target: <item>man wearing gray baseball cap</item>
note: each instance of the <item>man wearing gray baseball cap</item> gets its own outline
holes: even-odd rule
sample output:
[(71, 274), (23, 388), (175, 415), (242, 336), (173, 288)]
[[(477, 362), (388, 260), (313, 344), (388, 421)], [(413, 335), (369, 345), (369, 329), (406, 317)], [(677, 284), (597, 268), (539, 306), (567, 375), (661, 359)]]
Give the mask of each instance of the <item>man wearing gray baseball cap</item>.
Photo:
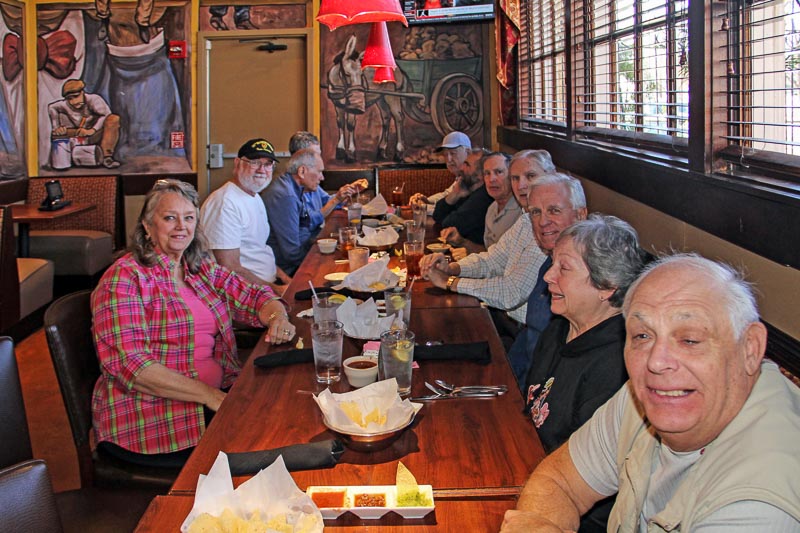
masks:
[[(453, 131), (446, 135), (439, 146), (434, 149), (434, 152), (444, 152), (445, 162), (448, 170), (453, 174), (454, 178), (459, 176), (465, 161), (472, 148), (471, 142), (469, 138), (465, 133), (458, 131)], [(434, 194), (428, 197), (420, 193), (416, 193), (410, 197), (410, 201), (412, 204), (421, 202), (434, 204), (439, 200), (445, 197), (452, 189), (452, 184), (447, 189), (439, 193)]]

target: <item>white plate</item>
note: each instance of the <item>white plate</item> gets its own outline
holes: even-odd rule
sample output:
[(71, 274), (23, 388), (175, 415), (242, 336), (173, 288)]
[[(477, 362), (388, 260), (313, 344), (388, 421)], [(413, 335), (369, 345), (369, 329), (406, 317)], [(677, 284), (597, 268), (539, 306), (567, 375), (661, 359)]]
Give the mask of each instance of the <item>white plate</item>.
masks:
[(450, 249), (450, 245), (441, 243), (430, 243), (425, 247), (432, 252), (436, 252), (443, 253)]
[[(362, 519), (378, 519), (390, 512), (394, 512), (406, 519), (413, 519), (422, 518), (435, 509), (435, 504), (427, 507), (396, 507), (396, 486), (392, 485), (385, 486), (308, 486), (306, 493), (310, 495), (316, 491), (320, 492), (324, 491), (345, 490), (345, 508), (320, 508), (323, 519), (336, 519), (345, 512), (349, 511)], [(353, 507), (355, 495), (360, 494), (374, 494), (377, 493), (385, 494), (387, 507)], [(433, 501), (432, 485), (419, 485), (419, 490)]]
[(334, 273), (325, 274), (324, 279), (332, 282), (343, 281), (345, 278), (349, 273), (347, 272), (332, 272)]

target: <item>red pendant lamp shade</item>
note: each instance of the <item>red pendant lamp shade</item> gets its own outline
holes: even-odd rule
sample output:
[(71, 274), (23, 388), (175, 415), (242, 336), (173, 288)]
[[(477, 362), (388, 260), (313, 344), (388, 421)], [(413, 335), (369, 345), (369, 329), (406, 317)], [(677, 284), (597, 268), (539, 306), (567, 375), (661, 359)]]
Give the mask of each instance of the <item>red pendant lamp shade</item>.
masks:
[(373, 80), (376, 83), (388, 83), (396, 81), (393, 71), (394, 69), (390, 67), (379, 67), (375, 69)]
[(386, 22), (373, 22), (361, 65), (363, 69), (369, 67), (385, 67), (396, 68), (396, 64), (391, 47)]
[(399, 0), (322, 0), (316, 20), (334, 30), (343, 25), (384, 21), (399, 21), (408, 27), (408, 23), (401, 9)]

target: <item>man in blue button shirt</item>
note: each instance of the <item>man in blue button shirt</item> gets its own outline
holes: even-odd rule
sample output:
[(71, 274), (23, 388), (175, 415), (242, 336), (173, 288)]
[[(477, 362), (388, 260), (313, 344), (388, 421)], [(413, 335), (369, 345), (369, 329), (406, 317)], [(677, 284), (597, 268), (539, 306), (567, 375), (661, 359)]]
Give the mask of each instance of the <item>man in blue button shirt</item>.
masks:
[(264, 192), (262, 197), (266, 206), (271, 230), (268, 242), (275, 253), (277, 265), (289, 275), (293, 275), (314, 242), (327, 216), (333, 211), (336, 206), (364, 188), (366, 184), (361, 180), (342, 186), (333, 197), (323, 190), (320, 185), (324, 178), (323, 174), (324, 164), (318, 150), (311, 148), (304, 148), (294, 153), (288, 163), (286, 173), (274, 180)]

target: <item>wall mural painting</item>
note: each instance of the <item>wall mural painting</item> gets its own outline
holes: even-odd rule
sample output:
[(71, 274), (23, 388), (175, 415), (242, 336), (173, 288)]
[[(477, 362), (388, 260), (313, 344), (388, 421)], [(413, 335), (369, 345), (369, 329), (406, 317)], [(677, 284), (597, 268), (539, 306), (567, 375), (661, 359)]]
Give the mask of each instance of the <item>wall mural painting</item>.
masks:
[(442, 159), (431, 151), (449, 131), (457, 130), (466, 132), (477, 146), (490, 137), (484, 130), (484, 105), (482, 51), (487, 49), (485, 26), (480, 24), (411, 26), (406, 28), (399, 24), (389, 23), (389, 34), (398, 67), (395, 71), (396, 83), (375, 84), (373, 80), (374, 70), (369, 68), (362, 71), (360, 63), (369, 32), (369, 25), (363, 24), (342, 27), (332, 32), (323, 29), (321, 41), (322, 80), (321, 115), (321, 141), (326, 168), (360, 167), (366, 164), (425, 163), (439, 163)]
[(134, 4), (96, 0), (94, 4), (69, 4), (66, 10), (40, 4), (37, 8), (38, 53), (39, 61), (38, 86), (39, 163), (41, 175), (125, 173), (177, 173), (191, 171), (191, 84), (188, 57), (168, 57), (167, 46), (174, 56), (185, 55), (189, 38), (190, 3), (160, 7), (152, 0), (139, 0)]
[(21, 6), (0, 1), (0, 31), (2, 74), (0, 74), (0, 179), (14, 179), (26, 176), (24, 141), (25, 129), (25, 93), (24, 54), (22, 44), (23, 11)]
[(220, 31), (301, 28), (306, 27), (306, 4), (271, 4), (255, 5), (216, 5), (200, 7), (200, 31)]

